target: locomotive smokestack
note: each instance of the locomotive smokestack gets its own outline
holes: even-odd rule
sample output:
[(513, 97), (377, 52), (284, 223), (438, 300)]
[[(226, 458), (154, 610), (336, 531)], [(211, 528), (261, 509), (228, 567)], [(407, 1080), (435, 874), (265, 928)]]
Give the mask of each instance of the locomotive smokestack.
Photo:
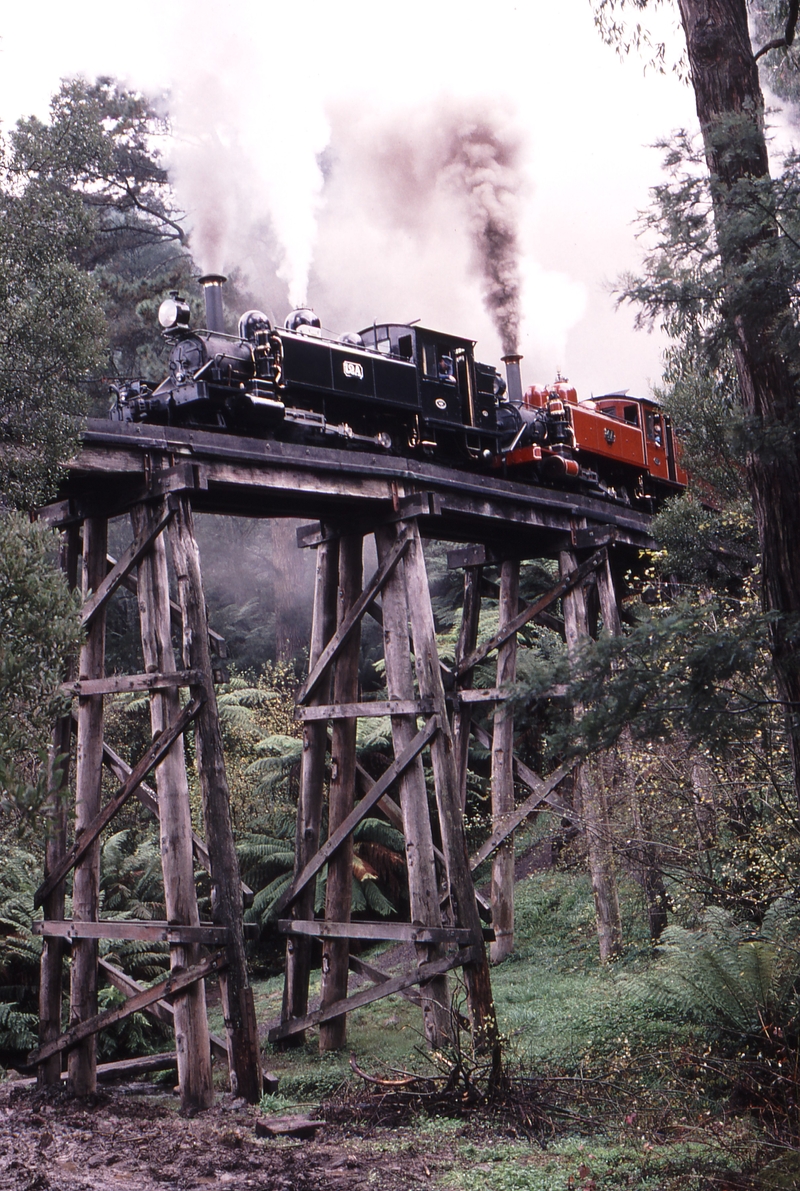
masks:
[(502, 356), (502, 361), (506, 366), (508, 397), (510, 402), (516, 404), (522, 404), (522, 389), (520, 369), (519, 363), (523, 356), (517, 354), (510, 354)]
[(204, 290), (207, 329), (213, 332), (225, 333), (221, 287), (226, 280), (226, 276), (215, 274), (207, 274), (198, 279)]

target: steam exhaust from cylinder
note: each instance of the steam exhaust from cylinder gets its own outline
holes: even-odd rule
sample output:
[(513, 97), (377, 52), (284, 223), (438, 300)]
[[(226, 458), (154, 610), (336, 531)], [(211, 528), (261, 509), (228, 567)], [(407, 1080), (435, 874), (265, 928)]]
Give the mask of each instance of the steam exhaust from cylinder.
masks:
[(225, 330), (221, 287), (226, 282), (226, 277), (218, 274), (207, 274), (198, 279), (204, 290), (207, 330), (224, 334)]
[(507, 386), (508, 398), (511, 403), (517, 405), (521, 405), (523, 400), (522, 393), (522, 387), (520, 369), (520, 363), (522, 356), (518, 354), (509, 354), (502, 357), (502, 361), (506, 366)]

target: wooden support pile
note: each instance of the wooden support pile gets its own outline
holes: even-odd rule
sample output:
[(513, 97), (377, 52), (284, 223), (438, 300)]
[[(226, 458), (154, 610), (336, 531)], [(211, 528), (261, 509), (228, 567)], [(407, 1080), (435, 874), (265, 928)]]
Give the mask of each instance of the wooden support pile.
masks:
[[(514, 832), (521, 824), (545, 806), (572, 815), (572, 809), (561, 807), (552, 798), (558, 785), (576, 768), (573, 763), (559, 768), (544, 782), (514, 756), (514, 715), (503, 701), (504, 689), (515, 681), (516, 633), (531, 621), (542, 624), (562, 634), (573, 651), (580, 637), (589, 633), (582, 584), (596, 576), (605, 624), (614, 632), (619, 631), (619, 621), (606, 546), (601, 547), (579, 563), (573, 551), (560, 555), (561, 576), (555, 585), (527, 607), (519, 608), (519, 559), (492, 556), (485, 546), (451, 551), (448, 565), (464, 568), (464, 604), (456, 653), (457, 707), (454, 714), (460, 805), (465, 806), (470, 733), (491, 753), (492, 835), (469, 861), (472, 872), (492, 856), (491, 898), (490, 905), (495, 937), (491, 947), (492, 961), (499, 962), (513, 951), (514, 895)], [(491, 638), (477, 646), (481, 600), (484, 594), (499, 601), (499, 627)], [(471, 690), (476, 667), (497, 651), (496, 687), (484, 692)], [(495, 703), (492, 737), (471, 721), (476, 696)], [(500, 586), (489, 583), (482, 572), (487, 563), (500, 567)], [(515, 780), (530, 788), (531, 794), (517, 808), (515, 797)], [(561, 599), (566, 621), (560, 621), (548, 610)], [(586, 825), (591, 849), (598, 835), (595, 825)]]
[[(426, 1040), (435, 1047), (449, 1039), (452, 1027), (447, 972), (462, 967), (476, 1046), (500, 1056), (483, 932), (470, 873), (458, 786), (454, 734), (449, 720), (437, 649), (427, 576), (416, 515), (430, 508), (425, 498), (411, 502), (374, 529), (378, 569), (361, 591), (362, 538), (324, 524), (317, 532), (300, 531), (298, 539), (318, 546), (317, 574), (309, 674), (298, 695), (298, 711), (304, 730), (295, 876), (281, 904), (290, 911), (278, 924), (288, 936), (284, 1003), (281, 1023), (270, 1031), (270, 1041), (298, 1041), (309, 1026), (319, 1024), (321, 1050), (344, 1045), (347, 1012), (377, 999), (418, 986)], [(352, 831), (376, 805), (404, 832), (412, 923), (351, 922)], [(357, 701), (357, 674), (360, 622), (369, 609), (382, 623), (388, 699), (374, 705)], [(371, 783), (357, 765), (355, 750), (356, 717), (372, 713), (391, 716), (395, 761), (377, 782)], [(393, 978), (349, 956), (349, 939), (401, 939), (415, 944), (417, 963), (413, 970)], [(313, 937), (324, 939), (321, 1008), (308, 1012), (310, 945)], [(421, 753), (430, 750), (442, 849), (435, 848)], [(328, 720), (332, 722), (328, 841), (319, 840), (324, 794)], [(326, 863), (328, 870), (325, 920), (313, 920), (313, 880)], [(348, 970), (355, 968), (374, 983), (348, 997)], [(393, 784), (398, 788), (399, 808), (387, 795)], [(354, 804), (357, 780), (368, 787)]]
[[(83, 520), (84, 643), (75, 673), (68, 676), (63, 689), (75, 698), (76, 770), (75, 840), (67, 846), (66, 772), (54, 770), (51, 795), (55, 828), (48, 839), (44, 879), (35, 898), (45, 915), (34, 927), (43, 937), (40, 1003), (40, 1046), (28, 1057), (42, 1086), (61, 1079), (61, 1056), (67, 1052), (69, 1086), (76, 1095), (94, 1092), (97, 1079), (96, 1042), (98, 1031), (142, 1009), (173, 1025), (182, 1106), (202, 1109), (213, 1102), (211, 1050), (228, 1058), (232, 1090), (253, 1104), (261, 1097), (262, 1075), (253, 1000), (244, 956), (243, 893), (234, 846), (199, 561), (187, 493), (164, 497), (154, 480), (155, 497), (131, 508), (133, 542), (117, 563), (108, 560), (106, 519), (94, 515)], [(167, 919), (163, 922), (99, 921), (99, 856), (101, 832), (133, 795), (158, 815)], [(121, 584), (136, 587), (139, 605), (144, 674), (105, 676), (105, 616), (109, 599)], [(149, 691), (152, 741), (136, 764), (128, 767), (103, 740), (103, 696), (122, 691)], [(150, 989), (98, 959), (99, 939), (130, 938), (169, 943), (171, 974)], [(191, 724), (194, 728), (206, 837), (203, 843), (192, 830), (183, 736)], [(225, 1041), (208, 1034), (204, 979), (213, 973), (219, 977), (227, 1034)], [(194, 878), (194, 857), (211, 872), (212, 922), (200, 922)], [(77, 582), (80, 525), (75, 521), (66, 529), (63, 565), (73, 587)], [(61, 1033), (61, 974), (65, 946), (71, 943), (70, 1028)], [(123, 1005), (99, 1014), (97, 996), (99, 970), (127, 997)], [(55, 726), (53, 756), (68, 755), (72, 716)], [(182, 658), (178, 669), (172, 645), (171, 624), (177, 611), (182, 625)], [(178, 589), (179, 605), (170, 601), (166, 538), (168, 532)], [(103, 806), (101, 790), (104, 763), (121, 784)], [(64, 921), (65, 879), (73, 871), (73, 920)], [(144, 783), (155, 772), (155, 793)], [(188, 702), (181, 706), (180, 688), (188, 690)]]

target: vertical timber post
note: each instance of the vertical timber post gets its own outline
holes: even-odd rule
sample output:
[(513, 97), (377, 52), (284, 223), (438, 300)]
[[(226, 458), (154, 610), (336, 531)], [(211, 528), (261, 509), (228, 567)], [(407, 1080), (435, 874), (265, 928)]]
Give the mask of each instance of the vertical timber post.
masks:
[[(155, 771), (159, 811), (159, 832), (167, 921), (179, 925), (200, 925), (193, 866), (191, 816), (183, 737), (179, 737)], [(209, 1108), (214, 1101), (204, 981), (199, 981), (177, 994), (173, 1001), (178, 1075), (182, 1108)], [(176, 668), (171, 635), (168, 569), (164, 536), (159, 535), (139, 565), (138, 594), (143, 658), (146, 673), (173, 673)], [(150, 693), (151, 728), (154, 735), (168, 728), (180, 715), (180, 700), (176, 687)], [(164, 504), (150, 512), (145, 504), (137, 506), (130, 514), (135, 538), (140, 536), (166, 512)], [(171, 969), (191, 967), (200, 961), (199, 948), (196, 944), (173, 944), (170, 948)]]
[[(466, 567), (464, 573), (464, 594), (461, 624), (455, 654), (455, 668), (457, 673), (460, 662), (475, 649), (477, 642), (481, 604), (480, 589), (483, 567)], [(471, 706), (465, 703), (454, 712), (453, 727), (460, 804), (463, 812), (466, 806), (468, 762), (471, 718)], [(470, 688), (472, 684), (474, 670), (469, 670), (462, 675), (458, 685), (459, 689)]]
[(463, 967), (472, 1026), (473, 1044), (478, 1052), (491, 1052), (494, 1078), (500, 1075), (501, 1050), (493, 999), (489, 967), (471, 873), (459, 793), (452, 734), (446, 709), (427, 574), (418, 525), (415, 520), (410, 526), (411, 543), (405, 559), (405, 577), (418, 684), (421, 696), (431, 698), (440, 722), (440, 730), (430, 742), (443, 851), (447, 862), (450, 896), (456, 925), (471, 930), (475, 958)]
[[(319, 846), (327, 744), (327, 723), (323, 721), (305, 721), (303, 728), (303, 745), (296, 831), (295, 878), (314, 856)], [(337, 537), (329, 537), (317, 547), (315, 588), (309, 661), (310, 674), (335, 629), (339, 543)], [(306, 1016), (313, 940), (300, 936), (289, 936), (286, 945), (286, 969), (281, 1021)], [(294, 901), (290, 910), (290, 918), (309, 920), (314, 918), (315, 882), (311, 882)], [(325, 705), (330, 699), (330, 668), (323, 677), (309, 701), (311, 705)], [(285, 1046), (298, 1046), (304, 1041), (304, 1031), (287, 1037)]]
[[(76, 838), (101, 810), (103, 728), (103, 695), (80, 697), (78, 705), (75, 828)], [(97, 970), (98, 942), (93, 939), (74, 939), (72, 949), (70, 1013), (70, 1026), (97, 1014)], [(73, 884), (73, 919), (80, 921), (95, 921), (98, 915), (100, 842), (95, 840), (75, 868)], [(107, 568), (107, 520), (93, 517), (83, 522), (84, 596), (96, 590), (105, 576)], [(69, 1087), (74, 1095), (87, 1095), (96, 1092), (96, 1036), (92, 1035), (71, 1050), (68, 1059)], [(105, 611), (101, 610), (91, 621), (80, 655), (78, 670), (80, 679), (101, 678), (104, 673), (105, 636)]]
[[(68, 818), (66, 796), (69, 786), (72, 716), (70, 710), (54, 726), (50, 759), (47, 825), (44, 873), (45, 881), (66, 853)], [(62, 978), (66, 941), (56, 937), (44, 937), (42, 946), (39, 999), (39, 1047), (54, 1040), (61, 1034), (63, 982)], [(78, 575), (79, 526), (73, 523), (64, 532), (61, 549), (61, 565), (70, 589), (77, 587)], [(50, 920), (63, 920), (65, 908), (65, 883), (63, 880), (43, 902), (43, 917)], [(60, 1082), (62, 1054), (58, 1053), (38, 1065), (37, 1080), (40, 1087)], [(74, 677), (75, 661), (69, 664), (67, 678)], [(58, 758), (62, 758), (61, 768), (57, 766)]]
[[(335, 831), (353, 809), (356, 778), (356, 743), (357, 719), (334, 719), (332, 728), (331, 767), (329, 790), (329, 834)], [(325, 917), (327, 921), (349, 922), (351, 915), (353, 868), (353, 838), (351, 834), (328, 862)], [(336, 624), (341, 624), (361, 593), (363, 565), (363, 538), (354, 535), (341, 537), (339, 546), (338, 614)], [(322, 1008), (347, 996), (349, 961), (349, 939), (327, 939), (323, 944), (321, 987)], [(357, 701), (361, 632), (358, 622), (336, 660), (333, 693), (334, 705)], [(321, 1052), (343, 1048), (346, 1042), (347, 1018), (345, 1014), (320, 1024), (319, 1046)]]
[[(506, 819), (515, 810), (513, 763), (514, 737), (514, 715), (507, 703), (500, 703), (495, 707), (491, 767), (492, 825), (494, 831), (504, 825)], [(492, 865), (491, 891), (492, 921), (496, 939), (490, 946), (491, 961), (498, 963), (512, 953), (514, 938), (514, 837), (513, 832), (495, 852)], [(501, 570), (499, 615), (499, 630), (517, 615), (519, 604), (519, 560), (504, 560)], [(501, 688), (514, 682), (516, 678), (517, 638), (515, 633), (498, 648), (496, 686)]]
[(253, 991), (248, 979), (243, 932), (243, 899), (229, 806), (230, 801), (214, 685), (198, 547), (194, 535), (190, 500), (186, 493), (175, 494), (175, 515), (169, 529), (183, 623), (183, 665), (201, 672), (202, 680), (191, 692), (205, 699), (195, 721), (195, 738), (207, 844), (210, 858), (212, 919), (227, 930), (226, 956), (228, 965), (220, 972), (220, 990), (227, 1034), (231, 1091), (252, 1104), (261, 1098), (263, 1083)]
[[(600, 756), (584, 761), (576, 772), (575, 791), (581, 802), (580, 808), (586, 832), (590, 872), (597, 917), (597, 925), (601, 962), (606, 962), (622, 952), (622, 933), (620, 909), (611, 853), (610, 827), (605, 796), (605, 781), (603, 760)], [(567, 644), (570, 656), (575, 659), (582, 640), (589, 636), (588, 616), (583, 588), (578, 584), (565, 593), (562, 600)], [(578, 565), (573, 551), (564, 551), (559, 556), (561, 575), (566, 574)], [(576, 704), (572, 713), (579, 718), (584, 710)]]
[[(399, 780), (409, 891), (411, 922), (419, 925), (440, 926), (442, 922), (426, 786), (422, 759), (419, 755), (404, 771)], [(389, 699), (410, 700), (415, 698), (409, 632), (409, 612), (404, 571), (404, 560), (400, 559), (384, 589), (382, 600), (385, 666)], [(420, 985), (424, 1033), (429, 1047), (436, 1048), (449, 1041), (451, 1030), (448, 980), (444, 975)], [(391, 717), (394, 754), (398, 758), (417, 733), (416, 717), (412, 715), (396, 715)], [(387, 526), (376, 530), (375, 537), (379, 564), (384, 561), (397, 540), (397, 527)], [(416, 944), (419, 963), (442, 958), (443, 948), (436, 944)]]

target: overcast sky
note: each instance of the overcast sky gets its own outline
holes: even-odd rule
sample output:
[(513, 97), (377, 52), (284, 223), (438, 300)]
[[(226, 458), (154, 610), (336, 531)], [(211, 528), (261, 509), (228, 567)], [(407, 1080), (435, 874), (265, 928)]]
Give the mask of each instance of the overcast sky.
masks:
[[(696, 126), (691, 92), (671, 73), (659, 77), (636, 58), (621, 62), (594, 30), (589, 0), (493, 0), (432, 0), (394, 4), (307, 0), (300, 4), (200, 2), (45, 0), (45, 4), (6, 6), (0, 21), (0, 118), (6, 128), (23, 114), (46, 116), (48, 100), (62, 76), (113, 74), (140, 88), (170, 92), (184, 154), (176, 153), (184, 203), (199, 222), (203, 199), (213, 198), (239, 233), (268, 218), (283, 248), (283, 285), (309, 273), (308, 292), (326, 326), (332, 316), (353, 321), (341, 331), (379, 319), (418, 319), (478, 340), (478, 357), (496, 364), (501, 347), (470, 268), (466, 231), (454, 209), (421, 207), (417, 227), (378, 210), (379, 192), (364, 175), (380, 157), (378, 143), (363, 147), (364, 138), (381, 139), (386, 130), (426, 138), (423, 114), (437, 113), (442, 102), (495, 111), (522, 140), (520, 207), (523, 381), (547, 382), (559, 368), (586, 396), (622, 386), (642, 393), (660, 377), (660, 339), (632, 329), (632, 315), (616, 309), (609, 287), (619, 272), (636, 267), (641, 255), (633, 224), (660, 175), (659, 153), (647, 146), (679, 126)], [(231, 234), (223, 247), (222, 269), (246, 264), (243, 237)], [(335, 186), (324, 184), (317, 163), (327, 144), (340, 166)], [(356, 160), (361, 173), (357, 194), (347, 190), (347, 168)], [(275, 278), (263, 279), (264, 305), (275, 304)], [(214, 136), (204, 141), (202, 129), (214, 123)], [(259, 295), (259, 278), (251, 276), (251, 288)]]

